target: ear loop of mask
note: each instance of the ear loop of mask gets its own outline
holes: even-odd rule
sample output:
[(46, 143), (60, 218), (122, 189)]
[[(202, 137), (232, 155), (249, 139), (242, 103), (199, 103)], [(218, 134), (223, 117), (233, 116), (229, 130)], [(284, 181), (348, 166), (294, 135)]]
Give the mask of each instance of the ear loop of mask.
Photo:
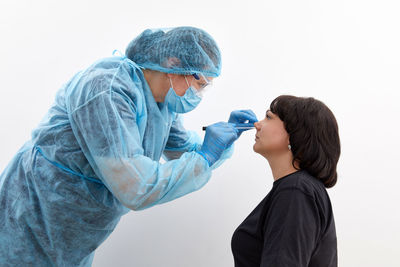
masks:
[(169, 76), (170, 85), (173, 90), (173, 86), (171, 78)]
[[(189, 84), (187, 79), (185, 75), (184, 76), (184, 77), (188, 86), (188, 90), (191, 86)], [(171, 78), (169, 76), (170, 85), (173, 90), (173, 86)]]
[(191, 87), (188, 82), (186, 75), (184, 75), (184, 77), (188, 86), (189, 89)]
[[(194, 91), (194, 92), (197, 96), (201, 98), (203, 97), (203, 93), (201, 92), (200, 92), (192, 86), (189, 83), (187, 79), (186, 75), (184, 75), (185, 80), (188, 86), (188, 89), (186, 90), (190, 90)], [(172, 82), (172, 80), (169, 76), (170, 85), (172, 89), (173, 90), (174, 90)]]

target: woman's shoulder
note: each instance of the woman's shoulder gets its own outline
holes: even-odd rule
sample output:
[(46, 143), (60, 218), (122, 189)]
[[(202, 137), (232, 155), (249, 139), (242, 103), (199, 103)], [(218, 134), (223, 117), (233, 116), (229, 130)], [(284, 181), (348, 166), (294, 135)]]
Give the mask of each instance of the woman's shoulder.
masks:
[(277, 180), (277, 182), (279, 181), (276, 186), (277, 191), (281, 191), (290, 189), (291, 190), (298, 190), (308, 195), (313, 197), (317, 194), (321, 193), (326, 192), (326, 190), (322, 182), (313, 176), (305, 170), (300, 170), (296, 172)]

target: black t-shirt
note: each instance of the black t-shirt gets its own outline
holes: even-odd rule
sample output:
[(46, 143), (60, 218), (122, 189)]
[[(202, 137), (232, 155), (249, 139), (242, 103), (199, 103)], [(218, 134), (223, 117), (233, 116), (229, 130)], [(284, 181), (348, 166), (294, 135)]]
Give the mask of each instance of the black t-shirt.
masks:
[(270, 192), (235, 231), (232, 238), (232, 250), (236, 267), (249, 267), (253, 266), (262, 267), (328, 267), (337, 266), (337, 245), (335, 225), (330, 199), (322, 182), (321, 182), (303, 170), (288, 175), (275, 181)]

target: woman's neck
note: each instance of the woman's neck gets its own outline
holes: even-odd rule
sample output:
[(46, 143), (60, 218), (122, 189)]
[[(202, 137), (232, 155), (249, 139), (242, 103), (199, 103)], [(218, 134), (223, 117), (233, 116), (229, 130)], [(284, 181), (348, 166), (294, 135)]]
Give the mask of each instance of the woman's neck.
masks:
[(283, 177), (295, 172), (299, 170), (299, 166), (297, 165), (295, 161), (295, 165), (294, 167), (292, 163), (293, 159), (292, 153), (288, 152), (283, 155), (266, 157), (268, 161), (275, 181)]

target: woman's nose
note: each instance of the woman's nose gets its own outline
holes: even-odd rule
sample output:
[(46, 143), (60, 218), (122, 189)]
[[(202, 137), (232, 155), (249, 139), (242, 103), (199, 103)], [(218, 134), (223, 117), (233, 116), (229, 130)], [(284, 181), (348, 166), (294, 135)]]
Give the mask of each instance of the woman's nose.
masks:
[(254, 125), (257, 130), (260, 130), (260, 123), (259, 122), (255, 122)]

